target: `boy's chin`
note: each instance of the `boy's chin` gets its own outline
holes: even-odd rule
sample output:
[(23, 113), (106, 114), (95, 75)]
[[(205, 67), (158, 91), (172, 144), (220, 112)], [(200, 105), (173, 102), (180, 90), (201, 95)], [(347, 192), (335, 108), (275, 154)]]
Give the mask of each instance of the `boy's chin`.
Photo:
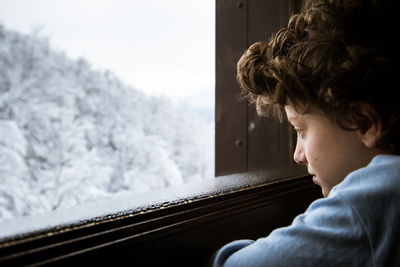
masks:
[(312, 178), (312, 179), (315, 184), (320, 186), (322, 191), (322, 195), (325, 197), (327, 197), (328, 196), (331, 189), (332, 188), (322, 185), (321, 184), (319, 181), (318, 177), (314, 175)]

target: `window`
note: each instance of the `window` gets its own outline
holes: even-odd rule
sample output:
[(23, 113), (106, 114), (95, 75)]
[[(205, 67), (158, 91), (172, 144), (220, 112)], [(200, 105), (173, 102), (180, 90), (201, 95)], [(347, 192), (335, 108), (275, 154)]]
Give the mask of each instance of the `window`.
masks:
[[(158, 264), (178, 266), (187, 264), (187, 259), (194, 259), (193, 266), (202, 266), (213, 252), (224, 243), (241, 238), (256, 238), (279, 226), (290, 223), (291, 218), (305, 209), (309, 202), (320, 195), (320, 190), (304, 175), (305, 171), (292, 163), (293, 139), (287, 131), (287, 125), (256, 116), (252, 108), (237, 98), (239, 91), (235, 79), (235, 67), (237, 59), (250, 43), (259, 39), (263, 40), (287, 20), (288, 14), (296, 8), (297, 1), (260, 0), (234, 1), (216, 0), (216, 7), (216, 136), (215, 179), (206, 179), (186, 184), (178, 189), (162, 189), (138, 198), (127, 196), (110, 200), (106, 202), (89, 204), (68, 210), (68, 215), (58, 211), (59, 220), (54, 219), (39, 228), (23, 229), (26, 234), (20, 235), (16, 234), (0, 241), (0, 263), (17, 265), (36, 264), (75, 264), (89, 259), (94, 264), (123, 264), (129, 263), (146, 266)], [(17, 220), (0, 223), (0, 228), (18, 228)], [(34, 223), (41, 220), (41, 215), (31, 217)], [(80, 212), (85, 208), (85, 216)]]
[(183, 1), (178, 0), (164, 1), (157, 0), (145, 1), (34, 1), (1, 1), (0, 18), (5, 23), (1, 28), (1, 44), (0, 127), (1, 134), (0, 147), (2, 156), (0, 194), (0, 220), (54, 211), (100, 200), (176, 186), (214, 177), (214, 42), (214, 14), (215, 6), (213, 2)]

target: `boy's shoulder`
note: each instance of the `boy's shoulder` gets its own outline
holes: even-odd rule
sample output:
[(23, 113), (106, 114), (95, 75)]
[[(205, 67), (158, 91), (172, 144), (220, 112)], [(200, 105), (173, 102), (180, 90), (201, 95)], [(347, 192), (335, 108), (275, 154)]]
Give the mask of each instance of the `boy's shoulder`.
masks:
[(340, 199), (344, 201), (353, 212), (354, 215), (355, 213), (369, 230), (395, 225), (400, 225), (400, 194), (398, 193), (400, 190), (400, 156), (396, 155), (378, 155), (371, 161), (369, 165), (353, 172), (348, 175), (343, 182), (333, 188), (328, 198), (335, 199)]
[(391, 252), (400, 250), (397, 237), (400, 233), (399, 227), (400, 223), (400, 193), (400, 155), (379, 155), (374, 157), (370, 164), (365, 167), (350, 173), (342, 183), (336, 186), (332, 192), (332, 197), (344, 199), (353, 211), (354, 215), (359, 218), (367, 235), (372, 248), (375, 248), (373, 254), (377, 265), (385, 266), (388, 262), (399, 262), (399, 259)]
[(382, 155), (375, 156), (367, 166), (352, 172), (339, 184), (332, 189), (331, 195), (334, 196), (338, 194), (346, 196), (355, 194), (356, 196), (365, 194), (373, 196), (379, 192), (385, 191), (387, 193), (393, 192), (397, 194), (397, 193), (400, 188), (400, 155), (380, 154)]

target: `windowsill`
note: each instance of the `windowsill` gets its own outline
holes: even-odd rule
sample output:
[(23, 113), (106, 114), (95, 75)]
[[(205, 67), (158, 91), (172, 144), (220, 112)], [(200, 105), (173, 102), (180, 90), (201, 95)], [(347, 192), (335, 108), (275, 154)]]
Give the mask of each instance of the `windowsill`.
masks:
[(276, 172), (260, 171), (225, 176), (184, 185), (180, 187), (163, 189), (142, 194), (128, 195), (105, 201), (82, 205), (75, 208), (1, 222), (0, 229), (2, 236), (0, 243), (0, 265), (14, 266), (52, 264), (59, 266), (69, 266), (89, 260), (94, 264), (109, 265), (124, 264), (133, 259), (137, 265), (152, 266), (161, 265), (186, 266), (185, 257), (198, 259), (198, 265), (193, 266), (201, 266), (216, 249), (229, 241), (246, 238), (254, 239), (267, 234), (278, 227), (288, 225), (294, 217), (304, 211), (311, 201), (321, 197), (320, 188), (313, 183), (308, 175), (299, 175), (301, 168), (282, 168)]
[(207, 198), (211, 198), (225, 194), (259, 186), (297, 178), (305, 175), (306, 173), (303, 168), (294, 165), (289, 167), (278, 169), (275, 171), (267, 170), (235, 174), (217, 177), (194, 182), (175, 187), (165, 188), (144, 193), (127, 194), (119, 197), (84, 204), (67, 209), (62, 209), (46, 213), (14, 218), (0, 221), (0, 245), (9, 241), (23, 239), (27, 237), (39, 236), (63, 232), (76, 228), (98, 224), (106, 221), (113, 220), (166, 208), (196, 201)]

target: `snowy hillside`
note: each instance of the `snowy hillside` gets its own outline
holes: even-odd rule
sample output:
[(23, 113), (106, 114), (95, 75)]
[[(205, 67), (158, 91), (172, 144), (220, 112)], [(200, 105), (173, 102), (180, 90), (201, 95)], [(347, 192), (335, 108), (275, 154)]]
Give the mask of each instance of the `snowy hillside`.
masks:
[(62, 52), (52, 50), (45, 38), (23, 35), (7, 30), (0, 24), (0, 220), (7, 218), (58, 209), (113, 196), (125, 192), (143, 192), (158, 188), (182, 184), (191, 181), (213, 177), (214, 163), (214, 127), (183, 105), (178, 105), (163, 97), (149, 97), (137, 90), (125, 85), (110, 72), (98, 72), (83, 59), (77, 60), (68, 59)]

